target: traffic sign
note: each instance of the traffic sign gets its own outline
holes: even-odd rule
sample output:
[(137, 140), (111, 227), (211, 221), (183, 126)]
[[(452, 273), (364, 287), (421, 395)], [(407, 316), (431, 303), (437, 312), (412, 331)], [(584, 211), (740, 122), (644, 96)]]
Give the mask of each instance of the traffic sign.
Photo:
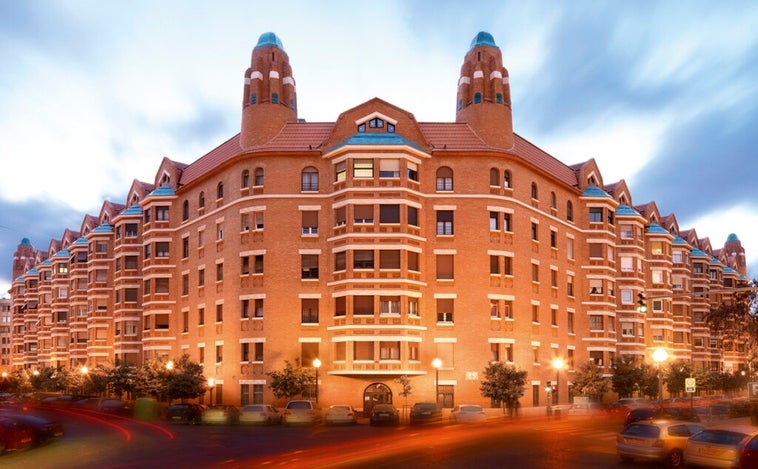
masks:
[(685, 381), (685, 391), (688, 393), (694, 393), (696, 389), (696, 379), (694, 378), (686, 378)]

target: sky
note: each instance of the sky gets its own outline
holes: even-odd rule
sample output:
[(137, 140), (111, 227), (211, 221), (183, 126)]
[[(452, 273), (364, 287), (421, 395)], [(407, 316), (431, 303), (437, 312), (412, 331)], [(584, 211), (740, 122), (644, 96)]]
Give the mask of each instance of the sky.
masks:
[(288, 54), (297, 85), (299, 117), (311, 122), (334, 122), (339, 114), (377, 96), (411, 113), (421, 122), (454, 122), (457, 81), (466, 51), (479, 30), (491, 33), (502, 52), (504, 64), (510, 74), (514, 131), (568, 165), (595, 158), (606, 184), (625, 179), (635, 205), (655, 201), (662, 214), (675, 214), (682, 230), (692, 228), (720, 249), (731, 232), (737, 235), (746, 249), (750, 279), (758, 276), (758, 198), (754, 193), (758, 162), (758, 4), (752, 1), (503, 1), (297, 1), (93, 0), (0, 0), (0, 296), (10, 288), (13, 253), (23, 237), (43, 251), (68, 228), (78, 232), (85, 214), (98, 215), (104, 200), (122, 203), (133, 180), (153, 182), (162, 157), (189, 164), (239, 132), (244, 73), (260, 34), (276, 32)]

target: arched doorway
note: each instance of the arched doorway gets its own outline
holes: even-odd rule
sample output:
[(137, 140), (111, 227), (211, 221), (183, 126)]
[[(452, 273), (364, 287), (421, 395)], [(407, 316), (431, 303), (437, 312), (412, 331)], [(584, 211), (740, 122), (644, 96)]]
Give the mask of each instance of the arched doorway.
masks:
[(363, 411), (365, 416), (368, 416), (375, 405), (380, 404), (392, 404), (393, 400), (392, 390), (386, 385), (382, 383), (373, 383), (365, 388), (363, 396)]

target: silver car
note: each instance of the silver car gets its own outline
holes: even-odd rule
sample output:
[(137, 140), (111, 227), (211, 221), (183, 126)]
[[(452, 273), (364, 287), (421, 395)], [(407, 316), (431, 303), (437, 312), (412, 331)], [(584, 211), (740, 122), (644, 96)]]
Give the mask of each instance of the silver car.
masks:
[(740, 460), (743, 451), (752, 437), (758, 435), (758, 428), (746, 425), (734, 425), (729, 427), (719, 428), (710, 428), (703, 431), (688, 440), (684, 452), (684, 456), (688, 464), (714, 468), (733, 468), (740, 467)]
[(288, 402), (285, 408), (283, 422), (288, 425), (295, 424), (303, 424), (310, 425), (319, 423), (321, 420), (321, 416), (320, 411), (312, 401), (306, 400), (293, 400)]
[(276, 425), (282, 423), (283, 414), (271, 405), (259, 404), (250, 404), (242, 407), (239, 417), (239, 423), (245, 424)]
[(617, 436), (617, 453), (622, 461), (641, 460), (663, 462), (674, 468), (682, 465), (684, 460), (683, 452), (688, 438), (702, 431), (704, 427), (696, 423), (666, 420), (658, 420), (654, 421), (641, 421), (630, 424)]

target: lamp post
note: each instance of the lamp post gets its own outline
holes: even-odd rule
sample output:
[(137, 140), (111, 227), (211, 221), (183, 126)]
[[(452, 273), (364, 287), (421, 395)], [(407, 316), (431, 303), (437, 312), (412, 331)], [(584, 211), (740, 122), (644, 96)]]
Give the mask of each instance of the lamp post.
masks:
[(213, 405), (213, 389), (215, 385), (215, 380), (213, 377), (209, 377), (211, 378), (208, 378), (207, 382), (209, 389), (209, 405)]
[(432, 361), (432, 365), (435, 369), (435, 401), (439, 406), (439, 369), (442, 365), (441, 359), (436, 358)]
[(315, 369), (315, 402), (318, 403), (319, 385), (319, 379), (318, 377), (319, 369), (322, 363), (320, 359), (319, 358), (315, 358), (312, 363), (312, 364)]
[(557, 406), (559, 403), (559, 392), (560, 388), (559, 383), (560, 369), (564, 368), (565, 364), (564, 360), (560, 358), (556, 358), (552, 361), (552, 365), (556, 372), (556, 382), (554, 394), (553, 396), (554, 402)]
[(665, 349), (661, 348), (657, 348), (653, 353), (653, 359), (656, 364), (658, 377), (659, 399), (659, 406), (662, 406), (663, 396), (663, 387), (661, 369), (661, 364), (668, 359), (668, 354)]

